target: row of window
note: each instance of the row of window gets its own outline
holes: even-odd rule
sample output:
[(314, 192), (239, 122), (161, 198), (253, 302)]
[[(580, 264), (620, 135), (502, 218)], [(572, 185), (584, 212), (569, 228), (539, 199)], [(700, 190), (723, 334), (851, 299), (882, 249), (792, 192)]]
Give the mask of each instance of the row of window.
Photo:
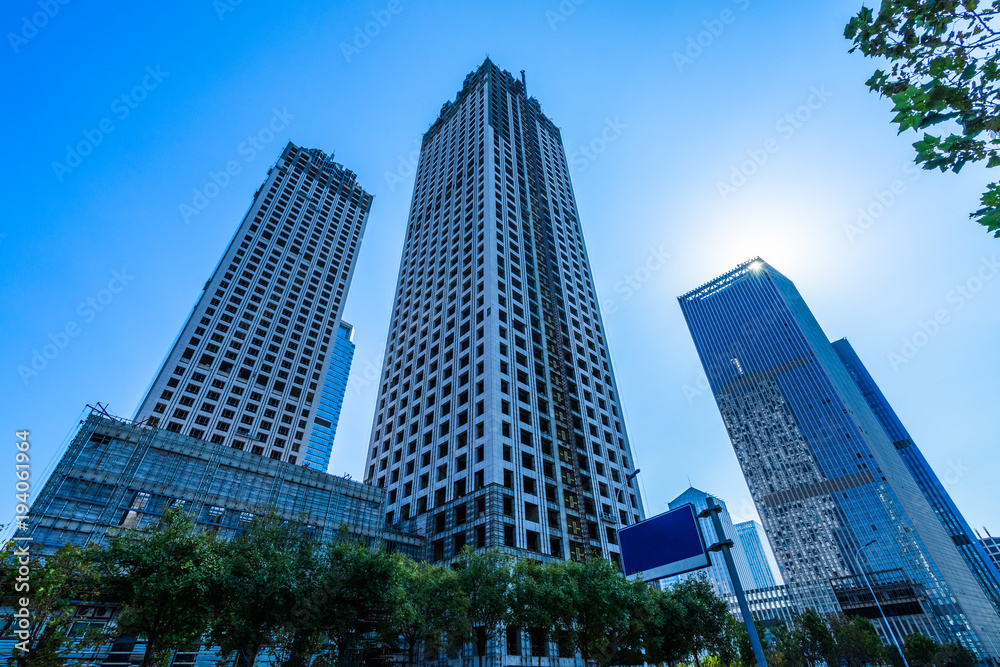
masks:
[[(272, 171), (271, 188), (260, 191), (248, 217), (250, 223), (239, 241), (225, 275), (212, 277), (217, 288), (203, 308), (203, 315), (186, 340), (178, 376), (168, 379), (152, 411), (172, 416), (166, 428), (221, 442), (238, 435), (250, 440), (251, 451), (295, 463), (304, 436), (319, 375), (327, 356), (332, 327), (346, 288), (346, 278), (360, 238), (360, 227), (371, 199), (354, 183), (352, 174), (327, 161), (322, 152), (299, 150), (292, 146)], [(212, 394), (195, 406), (198, 377), (208, 374), (228, 396), (224, 405)], [(293, 414), (279, 414), (269, 407), (260, 410), (262, 391), (272, 405), (284, 397)], [(194, 390), (175, 396), (175, 387), (182, 382)], [(253, 390), (249, 401), (241, 402), (244, 386)], [(294, 440), (289, 453), (281, 452), (288, 440)], [(309, 390), (303, 405), (298, 404), (306, 386)], [(244, 448), (241, 440), (233, 440), (234, 447)]]

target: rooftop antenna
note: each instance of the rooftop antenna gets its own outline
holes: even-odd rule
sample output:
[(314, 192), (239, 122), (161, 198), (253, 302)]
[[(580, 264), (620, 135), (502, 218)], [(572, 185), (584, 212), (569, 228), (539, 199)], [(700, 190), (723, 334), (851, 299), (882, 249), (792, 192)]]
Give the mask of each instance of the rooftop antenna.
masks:
[(525, 70), (521, 69), (523, 70), (520, 70), (522, 86), (524, 90), (525, 97), (527, 97), (526, 86), (526, 81)]

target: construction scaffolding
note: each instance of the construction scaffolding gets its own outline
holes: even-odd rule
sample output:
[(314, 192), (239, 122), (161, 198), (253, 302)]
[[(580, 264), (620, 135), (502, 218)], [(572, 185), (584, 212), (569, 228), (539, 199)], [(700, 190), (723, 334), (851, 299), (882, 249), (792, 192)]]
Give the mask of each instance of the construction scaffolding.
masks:
[(101, 543), (109, 529), (156, 524), (169, 508), (190, 512), (202, 526), (231, 538), (256, 516), (274, 511), (281, 519), (302, 523), (310, 534), (323, 543), (332, 541), (344, 528), (352, 538), (372, 546), (389, 537), (395, 550), (415, 551), (422, 545), (419, 537), (384, 530), (384, 490), (315, 470), (108, 415), (97, 407), (87, 416), (29, 512), (29, 530), (35, 544), (48, 554), (66, 544)]

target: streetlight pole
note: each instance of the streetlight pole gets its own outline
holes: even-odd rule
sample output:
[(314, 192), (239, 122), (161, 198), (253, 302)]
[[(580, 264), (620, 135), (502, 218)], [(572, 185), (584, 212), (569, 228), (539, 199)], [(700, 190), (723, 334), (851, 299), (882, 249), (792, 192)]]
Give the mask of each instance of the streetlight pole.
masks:
[(877, 606), (886, 629), (893, 643), (896, 647), (904, 663), (905, 667), (909, 667), (907, 660), (892, 628), (888, 622), (878, 598), (875, 593), (863, 564), (860, 557), (861, 552), (868, 547), (876, 543), (877, 539), (873, 539), (854, 551), (855, 558), (864, 580)]
[(731, 553), (731, 549), (734, 545), (733, 541), (725, 536), (722, 522), (719, 515), (722, 511), (722, 507), (716, 504), (712, 496), (706, 498), (707, 509), (698, 514), (698, 519), (710, 517), (718, 541), (706, 550), (711, 551), (721, 551), (727, 567), (734, 594), (737, 599), (758, 667), (768, 667), (763, 649), (745, 594), (735, 562)]

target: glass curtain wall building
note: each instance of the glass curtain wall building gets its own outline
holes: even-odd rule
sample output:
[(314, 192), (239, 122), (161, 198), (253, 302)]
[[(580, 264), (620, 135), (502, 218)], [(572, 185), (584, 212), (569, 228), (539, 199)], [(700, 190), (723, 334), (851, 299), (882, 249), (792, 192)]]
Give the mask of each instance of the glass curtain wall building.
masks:
[(783, 583), (776, 565), (772, 562), (766, 534), (761, 524), (753, 520), (735, 524), (736, 536), (741, 544), (749, 565), (753, 581), (753, 588), (771, 588)]
[(338, 422), (346, 392), (355, 346), (353, 341), (354, 329), (351, 324), (341, 321), (333, 346), (332, 359), (326, 374), (320, 394), (314, 428), (310, 435), (305, 457), (305, 464), (312, 468), (326, 471), (329, 465)]
[(255, 194), (253, 202), (136, 413), (135, 418), (186, 435), (291, 463), (304, 464), (303, 446), (310, 442), (319, 411), (317, 396), (335, 358), (333, 350), (357, 252), (373, 198), (357, 184), (355, 175), (318, 149), (303, 149), (289, 142)]
[(849, 612), (873, 618), (881, 628), (879, 612), (866, 584), (870, 581), (898, 638), (917, 631), (943, 642), (957, 641), (984, 657), (997, 655), (995, 646), (1000, 645), (1000, 619), (830, 343), (791, 281), (757, 258), (684, 295), (678, 299), (753, 498), (777, 558), (794, 606), (826, 613)]
[(644, 517), (635, 483), (624, 481), (634, 466), (560, 133), (526, 91), (524, 83), (488, 60), (467, 76), (455, 100), (445, 103), (422, 141), (364, 479), (388, 490), (388, 521), (418, 523), (432, 540), (432, 560), (450, 560), (466, 543), (476, 548), (493, 547), (534, 558), (577, 559), (595, 553), (619, 560), (618, 529)]
[(931, 468), (847, 339), (840, 339), (832, 345), (916, 482), (977, 580), (996, 610), (1000, 613), (1000, 573), (936, 474)]
[[(726, 539), (733, 540), (733, 546), (730, 550), (744, 590), (755, 588), (753, 574), (741, 541), (738, 536), (725, 502), (717, 497), (695, 488), (691, 487), (667, 504), (673, 510), (688, 504), (693, 505), (697, 514), (707, 509), (707, 498), (712, 497), (722, 510), (720, 517), (725, 535), (721, 536), (717, 535), (710, 517), (699, 518), (701, 532), (707, 547)], [(728, 569), (722, 553), (717, 551), (709, 553), (711, 565), (707, 568), (671, 577), (664, 581), (669, 584), (694, 577), (706, 576), (719, 596), (731, 596), (735, 595)]]

